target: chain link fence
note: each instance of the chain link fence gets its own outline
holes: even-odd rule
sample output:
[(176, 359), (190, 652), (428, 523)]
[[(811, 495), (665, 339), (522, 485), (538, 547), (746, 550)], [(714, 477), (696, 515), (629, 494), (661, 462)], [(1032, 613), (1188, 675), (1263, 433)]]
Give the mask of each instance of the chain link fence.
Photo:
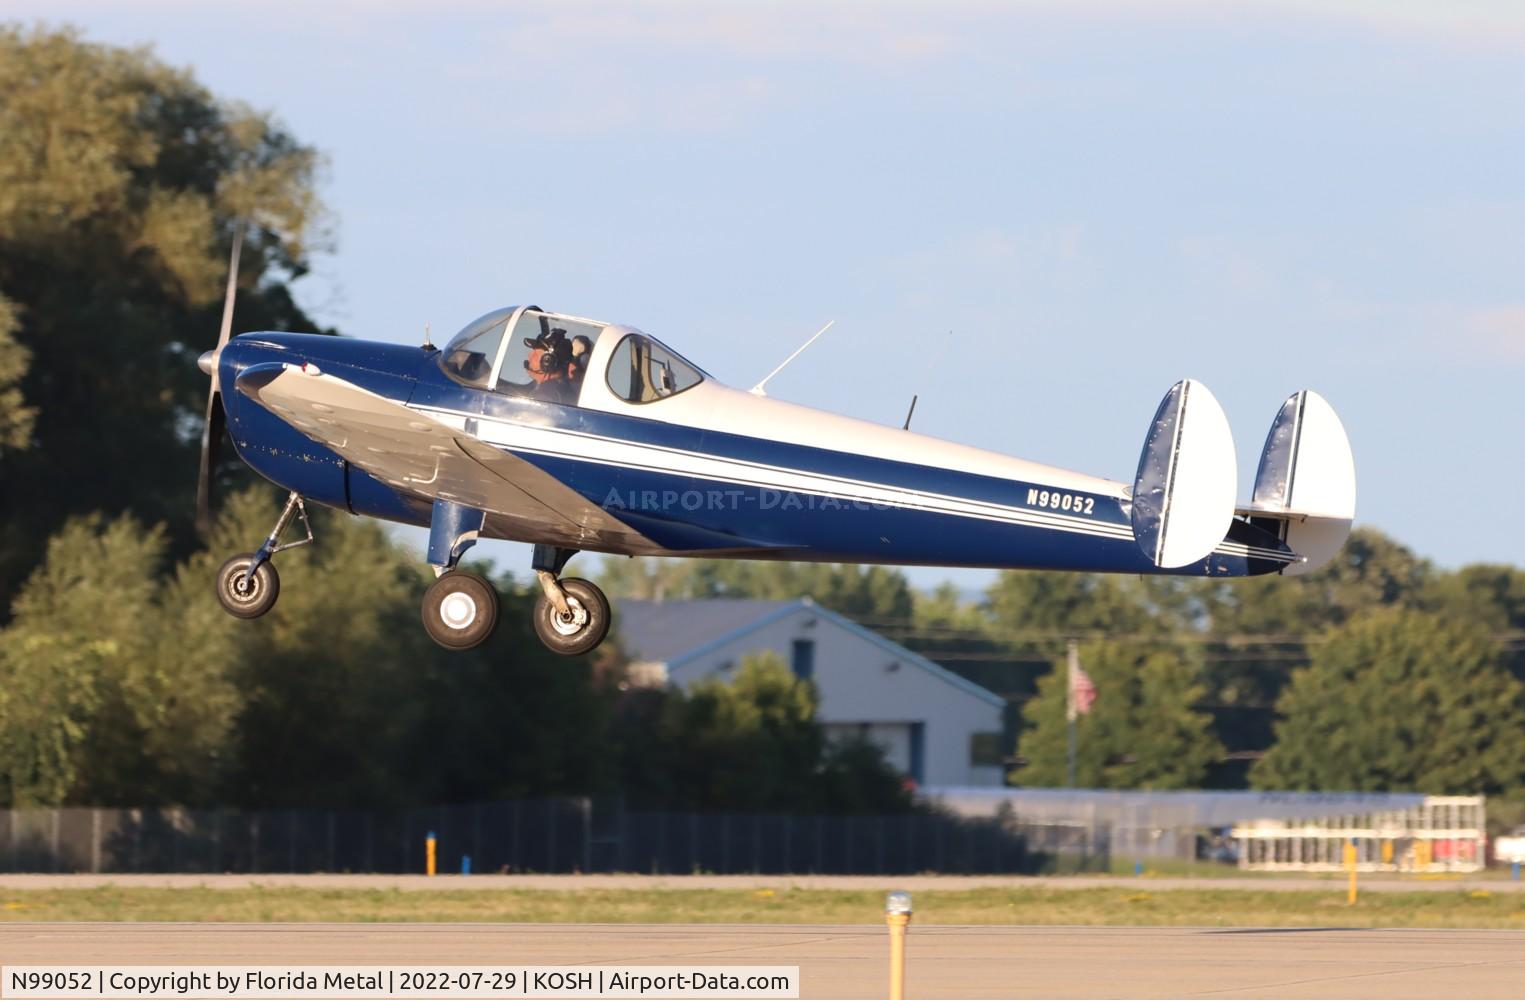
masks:
[(1110, 860), (1107, 830), (1016, 823), (1007, 819), (967, 818), (938, 813), (885, 816), (802, 816), (682, 813), (626, 809), (618, 800), (559, 798), (479, 803), (392, 811), (300, 809), (284, 810), (67, 808), (0, 811), (0, 871), (39, 873), (419, 873), (425, 870), (427, 836), (436, 838), (438, 872), (490, 873), (639, 872), (643, 873), (790, 874), (1029, 873), (1107, 870)]

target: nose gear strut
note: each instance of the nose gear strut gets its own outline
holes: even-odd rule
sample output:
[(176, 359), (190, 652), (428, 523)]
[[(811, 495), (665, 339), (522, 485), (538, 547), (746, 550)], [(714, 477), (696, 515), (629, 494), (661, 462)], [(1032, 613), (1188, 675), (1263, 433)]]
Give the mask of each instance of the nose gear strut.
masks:
[[(274, 606), (279, 594), (279, 577), (271, 560), (276, 553), (313, 543), (314, 537), (302, 498), (297, 492), (291, 492), (280, 516), (266, 540), (256, 552), (236, 555), (227, 560), (218, 571), (216, 587), (217, 596), (224, 609), (236, 617), (250, 619), (262, 616)], [(306, 537), (290, 543), (280, 543), (279, 538), (295, 515), (300, 517)]]

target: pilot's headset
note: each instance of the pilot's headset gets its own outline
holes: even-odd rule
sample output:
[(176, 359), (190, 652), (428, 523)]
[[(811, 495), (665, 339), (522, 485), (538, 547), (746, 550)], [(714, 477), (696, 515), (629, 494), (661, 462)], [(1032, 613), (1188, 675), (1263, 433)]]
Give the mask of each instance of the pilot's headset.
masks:
[[(544, 352), (540, 359), (540, 372), (549, 375), (565, 375), (573, 359), (573, 349), (564, 329), (556, 328), (550, 331), (548, 335), (544, 334), (532, 340), (525, 340), (528, 346), (541, 348)], [(529, 370), (529, 359), (524, 362), (525, 369)]]

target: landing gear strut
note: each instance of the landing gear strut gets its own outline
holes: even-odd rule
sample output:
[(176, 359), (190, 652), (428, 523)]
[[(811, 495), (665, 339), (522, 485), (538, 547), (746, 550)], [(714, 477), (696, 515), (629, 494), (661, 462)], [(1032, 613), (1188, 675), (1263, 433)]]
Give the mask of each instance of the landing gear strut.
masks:
[(551, 652), (570, 656), (585, 653), (597, 647), (607, 635), (610, 623), (610, 608), (606, 597), (595, 584), (579, 578), (558, 579), (559, 574), (576, 551), (552, 546), (535, 545), (532, 564), (543, 590), (534, 607), (533, 622), (537, 636)]
[(464, 650), (478, 647), (492, 635), (499, 618), (499, 596), (492, 583), (480, 575), (457, 568), (465, 551), (473, 546), (485, 521), (485, 512), (445, 500), (435, 500), (431, 522), (428, 560), (435, 570), (437, 580), (425, 591), (421, 611), (425, 630), (434, 641), (447, 649)]
[[(242, 619), (258, 618), (268, 612), (275, 604), (279, 594), (279, 577), (271, 560), (276, 553), (311, 543), (314, 539), (302, 499), (296, 492), (292, 492), (274, 528), (257, 552), (236, 555), (227, 560), (220, 568), (217, 575), (216, 592), (220, 603), (229, 614)], [(290, 543), (280, 544), (279, 538), (295, 514), (300, 517), (307, 537)]]
[[(428, 561), (434, 568), (437, 578), (423, 596), (422, 617), (426, 631), (435, 642), (449, 649), (462, 650), (479, 646), (490, 637), (499, 619), (499, 597), (491, 582), (476, 574), (457, 568), (464, 552), (475, 544), (486, 524), (486, 512), (452, 501), (435, 499), (431, 516)], [(606, 637), (610, 622), (609, 601), (595, 585), (583, 579), (557, 579), (576, 550), (536, 544), (531, 562), (543, 590), (533, 610), (534, 631), (548, 649), (561, 655), (579, 655), (596, 647)]]

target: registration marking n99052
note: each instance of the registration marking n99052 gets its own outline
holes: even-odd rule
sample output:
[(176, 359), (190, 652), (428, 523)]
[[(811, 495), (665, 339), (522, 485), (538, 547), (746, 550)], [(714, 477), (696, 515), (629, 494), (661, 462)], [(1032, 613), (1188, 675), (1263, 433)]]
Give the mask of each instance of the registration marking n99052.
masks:
[(1026, 501), (1028, 505), (1043, 508), (1087, 515), (1091, 515), (1094, 511), (1095, 501), (1094, 497), (1087, 497), (1077, 494), (1029, 488)]

